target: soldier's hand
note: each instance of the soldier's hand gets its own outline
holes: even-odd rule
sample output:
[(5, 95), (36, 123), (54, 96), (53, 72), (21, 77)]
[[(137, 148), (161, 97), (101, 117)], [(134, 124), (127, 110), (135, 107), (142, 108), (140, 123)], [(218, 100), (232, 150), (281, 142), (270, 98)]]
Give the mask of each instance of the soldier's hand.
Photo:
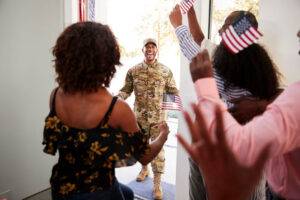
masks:
[(158, 125), (159, 131), (162, 136), (167, 140), (170, 130), (169, 132), (169, 128), (166, 122), (164, 120), (162, 123), (161, 121)]
[(182, 17), (179, 5), (177, 3), (176, 5), (173, 9), (169, 15), (169, 18), (171, 23), (174, 28), (176, 28), (181, 25), (182, 25)]

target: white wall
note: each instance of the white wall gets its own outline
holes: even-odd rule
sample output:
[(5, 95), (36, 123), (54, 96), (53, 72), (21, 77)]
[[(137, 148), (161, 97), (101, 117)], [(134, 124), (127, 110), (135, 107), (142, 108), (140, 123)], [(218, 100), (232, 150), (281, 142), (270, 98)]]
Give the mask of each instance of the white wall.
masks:
[(300, 50), (299, 41), (296, 35), (298, 30), (300, 29), (300, 0), (260, 0), (260, 27), (264, 35), (262, 42), (264, 43), (271, 54), (275, 62), (285, 77), (286, 78), (284, 83), (289, 84), (298, 80), (300, 80), (300, 57), (298, 54), (299, 48)]
[(63, 17), (62, 19), (63, 8), (61, 0), (1, 0), (0, 3), (0, 68), (0, 128), (0, 193), (6, 190), (11, 190), (11, 200), (18, 200), (49, 187), (50, 170), (56, 158), (47, 155), (42, 152), (42, 131), (44, 119), (49, 110), (48, 107), (49, 93), (54, 86), (54, 75), (52, 65), (51, 47), (53, 46), (55, 41), (63, 26)]

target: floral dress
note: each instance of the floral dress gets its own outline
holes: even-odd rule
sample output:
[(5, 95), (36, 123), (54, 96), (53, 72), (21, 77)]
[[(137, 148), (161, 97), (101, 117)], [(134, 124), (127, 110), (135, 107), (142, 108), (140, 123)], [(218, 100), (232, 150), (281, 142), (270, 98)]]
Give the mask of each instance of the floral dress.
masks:
[(149, 150), (148, 138), (141, 131), (134, 133), (128, 133), (121, 130), (113, 128), (108, 125), (108, 120), (118, 97), (114, 97), (108, 110), (103, 119), (96, 128), (88, 129), (84, 129), (72, 128), (65, 124), (57, 117), (54, 104), (55, 100), (55, 93), (52, 103), (52, 108), (45, 120), (43, 145), (45, 145), (44, 152), (54, 156), (58, 149), (59, 155), (58, 163), (54, 165), (50, 181), (53, 195), (63, 198), (76, 193), (87, 193), (110, 189), (116, 180), (115, 173), (116, 164), (120, 165), (128, 160), (137, 160)]

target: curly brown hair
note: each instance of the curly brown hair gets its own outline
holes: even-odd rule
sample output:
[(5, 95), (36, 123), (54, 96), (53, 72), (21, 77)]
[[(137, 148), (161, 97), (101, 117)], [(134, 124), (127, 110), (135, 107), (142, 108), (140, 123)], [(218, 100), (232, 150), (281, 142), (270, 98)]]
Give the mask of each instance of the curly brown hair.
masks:
[(108, 26), (100, 23), (90, 22), (79, 22), (67, 27), (58, 38), (56, 44), (53, 49), (54, 60), (55, 64), (54, 66), (57, 74), (56, 80), (61, 88), (67, 93), (83, 92), (84, 93), (94, 92), (101, 87), (108, 87), (116, 70), (115, 65), (121, 65), (120, 60), (120, 51), (119, 46), (114, 35)]

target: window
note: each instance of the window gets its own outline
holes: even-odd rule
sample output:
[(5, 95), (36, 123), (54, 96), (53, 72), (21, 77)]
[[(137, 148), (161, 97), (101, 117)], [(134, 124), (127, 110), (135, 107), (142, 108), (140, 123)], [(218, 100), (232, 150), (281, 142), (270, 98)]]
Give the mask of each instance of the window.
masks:
[(244, 10), (252, 12), (259, 20), (259, 0), (211, 0), (211, 9), (210, 30), (210, 37), (213, 42), (217, 44), (220, 42), (220, 38), (218, 32), (218, 31), (221, 27), (223, 25), (224, 21), (229, 14), (233, 11), (238, 10)]

